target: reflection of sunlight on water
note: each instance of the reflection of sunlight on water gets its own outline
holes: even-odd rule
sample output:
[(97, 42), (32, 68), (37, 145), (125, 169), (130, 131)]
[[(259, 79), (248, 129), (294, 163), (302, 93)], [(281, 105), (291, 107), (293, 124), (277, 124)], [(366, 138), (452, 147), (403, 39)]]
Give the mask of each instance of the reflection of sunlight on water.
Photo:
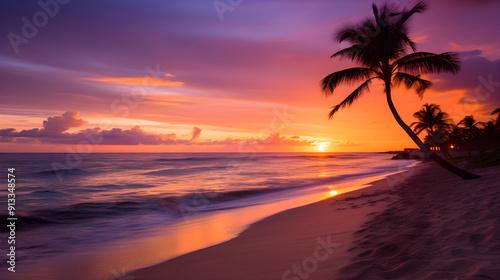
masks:
[(324, 177), (328, 176), (328, 174), (326, 170), (324, 169), (323, 169), (319, 171), (318, 177)]
[(324, 177), (328, 176), (328, 172), (326, 168), (323, 167), (327, 164), (326, 163), (325, 161), (321, 161), (320, 163), (319, 161), (319, 165), (321, 169), (320, 169), (318, 173), (318, 177)]

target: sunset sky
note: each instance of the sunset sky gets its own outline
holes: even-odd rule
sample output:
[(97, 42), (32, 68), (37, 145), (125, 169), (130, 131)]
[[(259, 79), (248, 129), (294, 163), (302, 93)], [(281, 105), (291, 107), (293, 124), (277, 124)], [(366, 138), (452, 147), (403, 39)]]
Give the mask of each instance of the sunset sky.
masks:
[[(0, 152), (247, 152), (316, 152), (383, 151), (415, 146), (395, 121), (388, 108), (380, 83), (373, 84), (371, 92), (349, 108), (341, 111), (328, 121), (329, 108), (342, 101), (354, 88), (346, 86), (328, 98), (322, 94), (319, 81), (328, 74), (354, 65), (349, 62), (328, 58), (343, 46), (333, 41), (333, 33), (346, 23), (357, 22), (371, 16), (371, 1), (291, 0), (267, 1), (259, 0), (125, 1), (40, 1), (47, 4), (45, 9), (34, 1), (8, 1), (1, 2), (0, 89)], [(435, 83), (422, 100), (414, 93), (398, 88), (394, 93), (394, 103), (407, 124), (414, 121), (412, 114), (425, 103), (437, 103), (457, 121), (472, 113), (477, 120), (488, 121), (492, 110), (500, 106), (500, 2), (493, 0), (429, 0), (429, 10), (412, 18), (410, 34), (417, 43), (417, 50), (439, 53), (447, 51), (460, 52), (463, 70), (457, 75), (445, 74), (427, 77)], [(388, 2), (396, 7), (411, 7), (416, 1), (375, 1), (376, 5)]]

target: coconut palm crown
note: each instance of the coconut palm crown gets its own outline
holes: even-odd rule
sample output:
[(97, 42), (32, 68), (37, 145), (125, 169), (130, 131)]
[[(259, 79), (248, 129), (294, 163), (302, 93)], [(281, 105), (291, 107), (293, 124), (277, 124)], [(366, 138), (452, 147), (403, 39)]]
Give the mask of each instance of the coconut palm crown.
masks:
[(458, 125), (463, 127), (463, 131), (465, 135), (470, 138), (476, 135), (481, 133), (481, 129), (477, 126), (482, 125), (484, 125), (484, 123), (479, 121), (476, 121), (472, 115), (468, 116), (465, 116), (464, 119), (459, 122)]
[(494, 112), (493, 110), (491, 114), (494, 115), (498, 115), (496, 120), (495, 123), (496, 127), (499, 127), (500, 129), (500, 108), (495, 109)]
[(418, 135), (425, 130), (428, 136), (432, 135), (436, 129), (441, 129), (445, 131), (450, 130), (452, 126), (452, 120), (447, 113), (442, 111), (439, 105), (435, 104), (429, 104), (427, 103), (422, 106), (423, 108), (417, 112), (414, 113), (413, 117), (417, 119), (418, 121), (412, 123), (409, 127), (413, 127), (413, 131)]
[(381, 80), (384, 85), (384, 90), (390, 110), (398, 123), (426, 155), (448, 170), (465, 179), (471, 179), (479, 177), (460, 169), (448, 163), (427, 148), (414, 132), (403, 121), (396, 110), (392, 101), (391, 90), (392, 86), (404, 85), (407, 89), (414, 89), (421, 99), (426, 89), (430, 88), (431, 82), (420, 76), (424, 74), (446, 72), (457, 73), (460, 69), (457, 53), (448, 52), (437, 54), (426, 52), (416, 52), (416, 44), (408, 37), (408, 21), (414, 14), (421, 13), (427, 9), (425, 2), (420, 2), (409, 10), (395, 11), (386, 5), (379, 9), (374, 3), (372, 7), (374, 18), (366, 20), (360, 24), (347, 25), (336, 34), (336, 38), (339, 43), (346, 42), (351, 45), (333, 54), (332, 58), (348, 59), (361, 65), (361, 66), (338, 71), (330, 74), (323, 78), (321, 84), (323, 91), (327, 96), (333, 94), (336, 88), (343, 84), (352, 84), (362, 82), (359, 86), (341, 102), (332, 108), (329, 115), (331, 119), (338, 110), (352, 105), (359, 97), (368, 92), (373, 80)]

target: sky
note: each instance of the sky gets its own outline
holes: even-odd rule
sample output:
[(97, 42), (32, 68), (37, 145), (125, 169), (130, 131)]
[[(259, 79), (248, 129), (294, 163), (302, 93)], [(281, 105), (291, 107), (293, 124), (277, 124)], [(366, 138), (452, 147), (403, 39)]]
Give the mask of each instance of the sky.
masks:
[[(372, 1), (282, 0), (273, 1), (249, 0), (133, 1), (120, 0), (88, 1), (63, 0), (19, 1), (7, 0), (0, 3), (0, 95), (0, 152), (322, 152), (372, 152), (416, 147), (390, 114), (380, 83), (374, 83), (370, 92), (349, 108), (340, 111), (329, 121), (328, 110), (343, 100), (354, 88), (350, 86), (341, 87), (333, 96), (325, 97), (320, 88), (320, 80), (329, 73), (354, 66), (351, 62), (330, 59), (330, 55), (346, 46), (336, 42), (333, 35), (341, 26), (370, 17)], [(417, 50), (437, 53), (452, 51), (460, 53), (462, 69), (458, 75), (444, 74), (427, 76), (434, 84), (421, 100), (414, 92), (399, 88), (393, 92), (395, 104), (406, 124), (414, 121), (412, 115), (425, 103), (437, 103), (457, 121), (470, 114), (479, 120), (488, 121), (492, 110), (500, 106), (500, 1), (437, 0), (428, 2), (429, 8), (425, 13), (415, 15), (410, 22), (410, 35), (417, 43)], [(378, 4), (388, 3), (396, 8), (412, 7), (416, 1), (374, 1)]]

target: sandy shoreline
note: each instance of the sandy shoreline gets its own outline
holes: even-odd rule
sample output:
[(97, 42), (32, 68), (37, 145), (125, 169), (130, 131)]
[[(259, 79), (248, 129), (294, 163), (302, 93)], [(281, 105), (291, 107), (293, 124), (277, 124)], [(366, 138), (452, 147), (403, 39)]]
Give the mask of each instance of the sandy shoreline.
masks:
[(500, 185), (498, 178), (500, 167), (473, 170), (484, 177), (478, 180), (465, 181), (448, 173), (432, 163), (425, 163), (403, 173), (390, 176), (385, 179), (374, 182), (371, 187), (333, 197), (325, 200), (279, 213), (255, 223), (237, 237), (229, 241), (181, 256), (157, 265), (132, 272), (122, 279), (201, 279), (369, 279), (450, 279), (500, 279), (500, 261), (496, 260), (500, 252)]
[(444, 171), (433, 163), (426, 163), (427, 167), (420, 174), (416, 174), (395, 189), (395, 193), (399, 198), (389, 204), (386, 210), (369, 221), (355, 234), (356, 240), (349, 250), (352, 257), (350, 264), (342, 267), (334, 279), (368, 279), (372, 280), (385, 279), (457, 280), (464, 279), (500, 279), (500, 205), (500, 166), (472, 170), (477, 174), (483, 176), (479, 179), (466, 181)]
[(237, 237), (226, 242), (184, 255), (157, 265), (132, 272), (127, 276), (135, 279), (300, 279), (307, 276), (311, 279), (331, 279), (343, 265), (348, 264), (350, 257), (347, 250), (354, 241), (354, 233), (372, 216), (383, 211), (389, 202), (396, 197), (391, 193), (391, 188), (421, 168), (417, 167), (401, 174), (392, 175), (387, 178), (372, 183), (370, 187), (332, 197), (328, 199), (308, 205), (292, 209), (273, 215), (255, 223)]

